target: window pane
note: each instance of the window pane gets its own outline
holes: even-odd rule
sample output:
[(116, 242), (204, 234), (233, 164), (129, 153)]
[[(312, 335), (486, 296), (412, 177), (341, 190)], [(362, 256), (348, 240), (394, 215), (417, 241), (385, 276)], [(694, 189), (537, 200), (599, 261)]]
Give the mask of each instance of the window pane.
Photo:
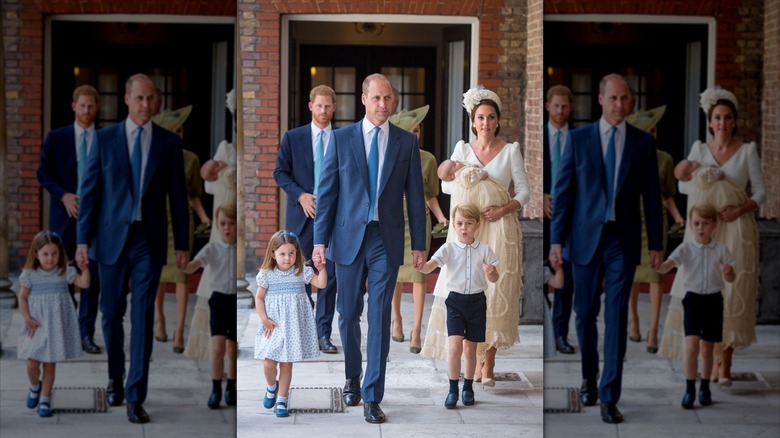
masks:
[(408, 68), (404, 70), (404, 74), (403, 93), (421, 93), (425, 92), (425, 68)]
[(380, 72), (382, 74), (386, 77), (393, 87), (394, 87), (400, 92), (404, 91), (402, 88), (404, 83), (403, 78), (403, 69), (400, 67), (383, 67)]
[(334, 91), (338, 93), (354, 93), (356, 89), (355, 83), (356, 79), (356, 69), (351, 67), (337, 67), (335, 70), (335, 78), (333, 84)]
[(337, 103), (335, 115), (335, 119), (340, 120), (356, 121), (355, 112), (355, 99), (354, 95), (348, 95), (344, 94), (342, 95), (337, 95)]
[(333, 83), (333, 69), (329, 67), (321, 66), (312, 66), (310, 69), (312, 87), (319, 85), (326, 85), (331, 86)]
[(572, 76), (572, 93), (591, 93), (591, 73), (574, 72)]

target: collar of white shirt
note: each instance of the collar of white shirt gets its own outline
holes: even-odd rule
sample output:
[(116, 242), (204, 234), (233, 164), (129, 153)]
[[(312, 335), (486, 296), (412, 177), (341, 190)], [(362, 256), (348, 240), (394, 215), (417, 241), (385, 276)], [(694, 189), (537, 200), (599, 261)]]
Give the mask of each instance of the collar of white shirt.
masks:
[[(362, 131), (364, 138), (369, 135), (369, 134), (376, 126), (374, 125), (364, 117), (362, 123)], [(389, 121), (384, 121), (386, 122), (379, 126), (381, 130), (386, 137), (389, 131)]]
[(709, 244), (706, 244), (700, 243), (694, 240), (693, 242), (692, 240), (692, 244), (698, 248), (706, 247), (710, 249), (712, 249), (715, 247), (716, 243), (715, 239), (711, 240)]
[[(604, 136), (609, 136), (609, 130), (614, 126), (607, 122), (602, 115), (599, 122), (599, 132)], [(626, 128), (626, 123), (624, 119), (620, 124), (614, 125), (617, 129), (620, 134), (625, 138)]]
[(462, 249), (465, 249), (469, 245), (472, 249), (476, 249), (479, 245), (480, 244), (479, 240), (475, 239), (471, 244), (464, 243), (459, 240), (455, 240), (454, 243), (457, 246)]

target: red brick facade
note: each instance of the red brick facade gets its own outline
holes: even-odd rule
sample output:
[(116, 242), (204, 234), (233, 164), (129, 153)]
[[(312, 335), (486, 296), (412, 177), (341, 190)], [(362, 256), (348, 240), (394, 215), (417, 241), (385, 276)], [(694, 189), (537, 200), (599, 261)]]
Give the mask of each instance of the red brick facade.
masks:
[(196, 2), (185, 0), (171, 0), (163, 2), (155, 2), (128, 0), (83, 0), (78, 2), (63, 0), (49, 0), (44, 2), (33, 0), (3, 0), (2, 5), (2, 22), (5, 50), (4, 62), (7, 135), (7, 166), (9, 202), (3, 207), (3, 213), (8, 215), (9, 227), (9, 267), (12, 272), (21, 266), (26, 255), (29, 243), (43, 225), (42, 212), (42, 192), (36, 177), (36, 173), (40, 150), (45, 134), (43, 130), (44, 44), (44, 18), (50, 14), (150, 14), (226, 16), (236, 16), (236, 3), (217, 0), (205, 0)]
[(762, 217), (776, 218), (780, 217), (780, 3), (776, 0), (766, 0), (764, 14), (764, 34), (763, 75), (761, 111), (763, 116), (761, 128), (762, 162), (768, 190), (767, 201), (762, 205), (761, 213)]
[[(272, 173), (280, 137), (280, 89), (281, 17), (286, 14), (342, 14), (349, 13), (372, 14), (409, 14), (477, 17), (480, 22), (480, 45), (478, 82), (508, 98), (502, 112), (502, 138), (524, 140), (527, 125), (525, 121), (527, 80), (526, 51), (527, 6), (529, 2), (525, 0), (468, 0), (456, 2), (422, 2), (410, 0), (357, 2), (346, 0), (334, 0), (313, 2), (304, 0), (282, 1), (241, 1), (238, 6), (243, 90), (244, 143), (243, 158), (246, 166), (243, 179), (246, 195), (245, 207), (247, 251), (247, 265), (256, 265), (264, 254), (268, 237), (277, 230), (279, 222), (279, 192), (272, 177)], [(534, 193), (532, 203), (523, 213), (528, 216), (539, 216), (541, 209), (541, 193)], [(541, 159), (533, 172), (539, 180), (541, 173)], [(528, 150), (541, 150), (541, 141), (536, 145), (527, 144)], [(537, 67), (541, 76), (541, 59)]]

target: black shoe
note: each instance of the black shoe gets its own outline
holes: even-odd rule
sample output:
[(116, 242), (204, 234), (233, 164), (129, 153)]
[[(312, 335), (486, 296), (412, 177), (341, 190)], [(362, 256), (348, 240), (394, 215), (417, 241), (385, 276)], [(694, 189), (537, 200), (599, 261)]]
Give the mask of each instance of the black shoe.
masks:
[(594, 379), (583, 379), (580, 390), (580, 400), (584, 406), (594, 406), (598, 399), (596, 381), (595, 377)]
[(693, 408), (694, 404), (695, 397), (694, 393), (688, 392), (686, 392), (682, 400), (681, 405), (684, 409), (689, 409)]
[(575, 352), (574, 347), (570, 345), (565, 337), (560, 336), (556, 338), (556, 347), (557, 351), (563, 354), (572, 354)]
[(707, 390), (703, 389), (699, 389), (699, 400), (701, 405), (704, 406), (708, 406), (712, 404), (711, 392), (707, 389)]
[(225, 390), (224, 396), (225, 404), (228, 406), (234, 406), (237, 404), (235, 388), (231, 388), (229, 385)]
[(128, 420), (132, 423), (140, 424), (149, 422), (150, 419), (147, 413), (144, 409), (141, 403), (133, 403), (127, 402), (127, 412)]
[(121, 380), (109, 379), (108, 385), (106, 391), (106, 395), (107, 401), (110, 406), (119, 406), (123, 403), (124, 399), (123, 388)]
[(324, 336), (319, 338), (319, 350), (327, 354), (334, 354), (338, 353), (337, 347), (333, 345), (329, 337)]
[(619, 423), (623, 421), (623, 417), (617, 407), (615, 403), (606, 402), (602, 402), (601, 407), (601, 413), (602, 421), (606, 423), (613, 424)]
[(82, 338), (82, 347), (83, 351), (89, 354), (100, 354), (102, 351), (100, 347), (96, 345), (91, 337), (86, 336)]
[(463, 405), (468, 406), (475, 404), (474, 393), (472, 390), (466, 390), (464, 389), (461, 394)]
[(459, 394), (450, 392), (447, 396), (444, 403), (445, 408), (450, 409), (452, 409), (456, 407), (458, 399), (458, 395)]
[(361, 395), (360, 374), (357, 377), (347, 380), (344, 387), (343, 392), (342, 398), (344, 403), (348, 406), (356, 406), (360, 403), (361, 399)]
[(207, 404), (210, 409), (218, 409), (220, 405), (221, 399), (221, 394), (216, 392), (212, 392), (208, 400)]
[(380, 407), (378, 402), (366, 402), (364, 405), (364, 413), (365, 421), (367, 422), (376, 424), (384, 422), (386, 418), (385, 415)]

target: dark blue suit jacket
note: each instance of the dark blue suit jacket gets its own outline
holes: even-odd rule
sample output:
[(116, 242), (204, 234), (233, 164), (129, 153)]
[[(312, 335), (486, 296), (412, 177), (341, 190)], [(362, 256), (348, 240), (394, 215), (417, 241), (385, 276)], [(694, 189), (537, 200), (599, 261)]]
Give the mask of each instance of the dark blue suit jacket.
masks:
[[(571, 261), (578, 264), (587, 264), (593, 259), (600, 242), (607, 203), (607, 188), (598, 122), (570, 131), (558, 170), (551, 228), (551, 244), (560, 244), (569, 250), (568, 256)], [(625, 145), (617, 181), (615, 210), (621, 243), (627, 266), (636, 266), (640, 263), (641, 239), (640, 193), (643, 199), (650, 250), (662, 250), (662, 215), (656, 153), (652, 136), (627, 123)]]
[[(125, 131), (125, 120), (109, 127), (96, 131), (96, 137), (89, 154), (83, 182), (78, 227), (78, 244), (89, 244), (98, 263), (111, 265), (116, 263), (125, 245), (132, 220), (131, 215), (133, 200), (131, 165)], [(170, 202), (175, 250), (188, 250), (188, 205), (182, 153), (177, 134), (153, 124), (151, 145), (142, 185), (142, 232), (150, 250), (151, 262), (155, 265), (165, 265), (167, 253), (167, 234), (166, 195)]]
[(304, 213), (298, 200), (299, 196), (303, 193), (313, 193), (314, 188), (312, 142), (311, 138), (312, 132), (310, 123), (306, 125), (287, 131), (282, 139), (273, 175), (278, 186), (287, 193), (286, 229), (300, 235), (308, 219)]
[[(339, 264), (349, 265), (354, 261), (361, 247), (366, 229), (369, 204), (368, 173), (361, 122), (334, 131), (322, 166), (318, 200), (314, 226), (314, 244), (328, 245), (328, 258)], [(408, 211), (412, 250), (426, 250), (426, 211), (420, 157), (416, 136), (394, 125), (389, 123), (389, 138), (378, 188), (378, 215), (383, 244), (391, 264), (395, 266), (402, 266), (404, 256), (404, 224), (403, 203), (405, 194)]]
[(37, 172), (37, 177), (42, 187), (50, 193), (49, 214), (49, 229), (56, 232), (62, 236), (65, 244), (68, 257), (72, 259), (75, 249), (76, 219), (69, 217), (66, 209), (61, 200), (66, 193), (76, 193), (78, 184), (76, 146), (75, 141), (75, 128), (73, 123), (51, 131), (45, 138)]

